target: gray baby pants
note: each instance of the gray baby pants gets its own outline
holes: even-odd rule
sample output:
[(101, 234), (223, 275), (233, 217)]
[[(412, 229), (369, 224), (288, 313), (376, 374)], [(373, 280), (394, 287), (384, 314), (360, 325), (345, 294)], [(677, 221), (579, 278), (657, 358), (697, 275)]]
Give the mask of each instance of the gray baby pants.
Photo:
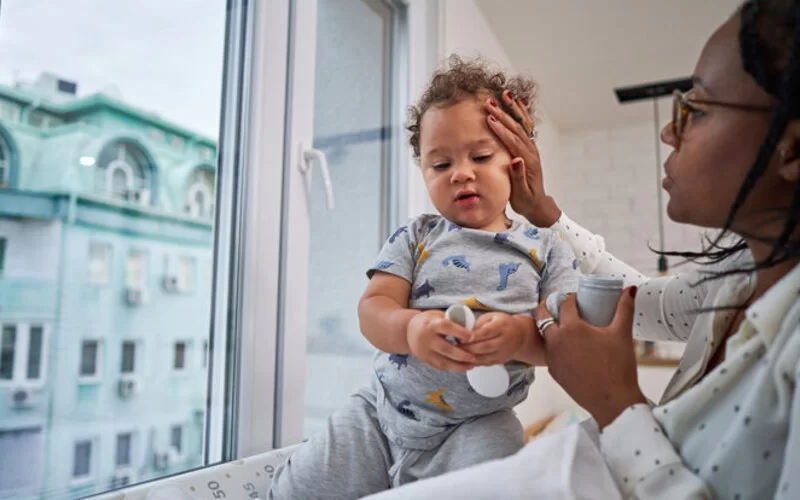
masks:
[(433, 450), (418, 450), (403, 448), (389, 441), (382, 430), (377, 414), (375, 397), (362, 392), (351, 397), (346, 405), (332, 414), (324, 431), (312, 437), (293, 453), (287, 461), (276, 470), (269, 495), (270, 500), (337, 500), (356, 499), (421, 479), (428, 478), (488, 461), (509, 456), (520, 450), (524, 444), (523, 427), (511, 409), (502, 410), (457, 425), (441, 445)]

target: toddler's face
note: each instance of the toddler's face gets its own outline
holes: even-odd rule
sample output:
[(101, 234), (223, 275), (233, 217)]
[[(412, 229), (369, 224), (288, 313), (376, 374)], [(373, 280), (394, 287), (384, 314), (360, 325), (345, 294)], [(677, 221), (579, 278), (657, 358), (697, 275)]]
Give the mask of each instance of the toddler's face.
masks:
[(435, 207), (447, 219), (464, 227), (493, 231), (503, 231), (506, 227), (505, 209), (510, 196), (509, 166), (512, 158), (488, 126), (481, 99), (469, 97), (455, 104), (444, 107), (431, 107), (423, 115), (420, 122), (420, 164), (429, 195)]

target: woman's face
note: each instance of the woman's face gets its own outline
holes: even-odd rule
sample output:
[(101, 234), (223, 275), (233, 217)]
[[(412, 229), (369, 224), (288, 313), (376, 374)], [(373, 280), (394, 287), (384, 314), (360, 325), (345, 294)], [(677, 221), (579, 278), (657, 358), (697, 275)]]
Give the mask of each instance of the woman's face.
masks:
[[(772, 114), (745, 111), (718, 106), (696, 104), (697, 111), (691, 111), (679, 142), (670, 123), (661, 132), (662, 141), (674, 148), (664, 166), (666, 176), (662, 185), (669, 195), (667, 213), (674, 221), (712, 228), (724, 227), (730, 210), (747, 174), (753, 166), (759, 149), (767, 134)], [(738, 34), (740, 22), (737, 15), (721, 26), (704, 47), (694, 73), (695, 84), (692, 93), (694, 99), (753, 105), (773, 106), (776, 102), (744, 71), (740, 53)], [(754, 187), (734, 220), (733, 230), (751, 233), (763, 223), (766, 210), (777, 207), (786, 207), (791, 199), (791, 185), (777, 175), (777, 162), (774, 157), (768, 169)]]

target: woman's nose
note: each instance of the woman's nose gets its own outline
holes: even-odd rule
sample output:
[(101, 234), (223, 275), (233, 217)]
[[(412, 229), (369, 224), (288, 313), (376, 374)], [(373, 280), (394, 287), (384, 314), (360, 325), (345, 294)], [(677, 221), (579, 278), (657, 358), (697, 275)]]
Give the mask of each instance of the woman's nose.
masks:
[(660, 136), (661, 141), (665, 144), (677, 149), (679, 142), (675, 132), (672, 120), (661, 129)]

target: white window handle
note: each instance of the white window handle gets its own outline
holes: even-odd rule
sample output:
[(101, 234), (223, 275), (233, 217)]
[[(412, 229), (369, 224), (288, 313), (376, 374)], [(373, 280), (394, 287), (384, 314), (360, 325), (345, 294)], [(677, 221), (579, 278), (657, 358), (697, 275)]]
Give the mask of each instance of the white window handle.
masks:
[(326, 157), (322, 151), (312, 148), (304, 142), (301, 146), (301, 153), (300, 163), (298, 167), (301, 173), (307, 176), (307, 182), (310, 187), (311, 164), (315, 160), (317, 160), (324, 185), (326, 195), (327, 207), (330, 211), (334, 210), (334, 194)]

